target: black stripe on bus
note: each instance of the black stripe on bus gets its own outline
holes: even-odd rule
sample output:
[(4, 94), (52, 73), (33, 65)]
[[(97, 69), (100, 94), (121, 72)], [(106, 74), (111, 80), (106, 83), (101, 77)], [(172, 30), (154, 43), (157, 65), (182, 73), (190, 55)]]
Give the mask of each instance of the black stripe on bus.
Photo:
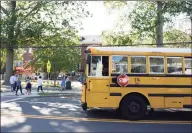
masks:
[[(182, 74), (184, 75), (180, 74), (182, 75), (176, 74), (178, 75), (174, 74), (126, 74), (127, 76), (132, 77), (136, 76), (137, 77), (192, 77), (192, 75), (186, 75)], [(112, 73), (111, 76), (118, 76), (121, 74)]]
[(183, 105), (183, 108), (192, 108), (192, 105)]
[(110, 96), (122, 96), (122, 94), (120, 93), (110, 93)]
[(149, 97), (192, 97), (192, 94), (148, 94)]
[[(155, 85), (141, 84), (129, 84), (125, 87), (137, 87), (152, 88), (192, 88), (192, 85)], [(120, 87), (120, 85), (116, 84), (110, 84), (110, 87)]]

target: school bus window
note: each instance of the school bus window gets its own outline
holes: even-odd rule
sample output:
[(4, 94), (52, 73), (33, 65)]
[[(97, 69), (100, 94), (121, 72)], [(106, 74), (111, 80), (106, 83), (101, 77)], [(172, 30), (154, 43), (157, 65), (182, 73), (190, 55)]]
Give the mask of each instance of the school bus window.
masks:
[(131, 59), (131, 73), (146, 73), (146, 57), (142, 56), (132, 56)]
[(149, 56), (150, 66), (150, 73), (155, 73), (159, 74), (164, 73), (164, 57), (160, 56), (151, 56), (150, 58)]
[(112, 72), (115, 73), (128, 73), (128, 57), (126, 56), (112, 56)]
[(186, 57), (184, 58), (185, 60), (185, 74), (187, 74), (191, 75), (192, 73), (192, 57)]
[(167, 57), (167, 72), (170, 74), (182, 74), (182, 57)]
[(93, 76), (97, 77), (104, 76), (109, 76), (109, 56), (91, 56), (91, 63), (89, 65), (90, 69), (89, 67), (90, 72), (89, 70), (89, 76)]

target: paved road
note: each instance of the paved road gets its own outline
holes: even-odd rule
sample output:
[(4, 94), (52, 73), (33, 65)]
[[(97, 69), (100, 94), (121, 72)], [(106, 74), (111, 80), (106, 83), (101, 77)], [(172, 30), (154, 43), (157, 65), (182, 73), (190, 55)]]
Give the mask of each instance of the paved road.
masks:
[(81, 109), (80, 104), (80, 96), (69, 96), (53, 97), (41, 97), (37, 98), (31, 97), (20, 99), (14, 101), (1, 103), (1, 132), (10, 132), (14, 131), (19, 132), (23, 131), (28, 132), (41, 132), (45, 131), (50, 132), (191, 132), (192, 130), (191, 122), (192, 118), (190, 114), (192, 112), (175, 112), (175, 110), (169, 110), (161, 112), (154, 113), (153, 115), (149, 116), (144, 120), (140, 121), (133, 121), (121, 120), (117, 112), (113, 110), (101, 110), (95, 109), (85, 112)]

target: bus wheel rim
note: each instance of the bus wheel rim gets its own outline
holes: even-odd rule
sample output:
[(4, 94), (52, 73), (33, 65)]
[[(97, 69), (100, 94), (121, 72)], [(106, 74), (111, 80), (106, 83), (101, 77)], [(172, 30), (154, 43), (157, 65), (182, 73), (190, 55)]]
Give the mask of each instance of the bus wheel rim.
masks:
[(130, 103), (128, 107), (128, 109), (130, 113), (134, 113), (134, 114), (139, 112), (140, 111), (140, 107), (139, 103), (138, 103), (134, 101)]

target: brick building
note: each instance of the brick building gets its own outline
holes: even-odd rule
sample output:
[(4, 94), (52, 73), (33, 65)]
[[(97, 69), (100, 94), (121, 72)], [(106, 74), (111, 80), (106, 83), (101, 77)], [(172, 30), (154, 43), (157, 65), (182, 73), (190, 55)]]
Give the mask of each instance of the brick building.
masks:
[(23, 57), (23, 61), (25, 62), (29, 62), (33, 60), (32, 49), (31, 48), (27, 48), (26, 47), (25, 52), (22, 57)]
[(23, 59), (24, 60), (16, 61), (15, 60), (15, 64), (14, 67), (15, 65), (15, 70), (16, 70), (18, 74), (22, 75), (22, 77), (24, 77), (28, 76), (33, 77), (35, 76), (34, 69), (35, 68), (33, 68), (29, 65), (28, 67), (28, 62), (29, 64), (32, 60), (33, 61), (32, 49), (30, 48), (26, 48), (25, 51), (26, 52), (22, 55)]
[(85, 36), (82, 36), (81, 40), (81, 44), (82, 48), (81, 49), (81, 56), (82, 54), (81, 59), (80, 69), (83, 69), (86, 63), (86, 56), (84, 51), (85, 51), (88, 46), (94, 45), (98, 45), (102, 46), (102, 42), (103, 42), (102, 36), (98, 35), (89, 35)]

